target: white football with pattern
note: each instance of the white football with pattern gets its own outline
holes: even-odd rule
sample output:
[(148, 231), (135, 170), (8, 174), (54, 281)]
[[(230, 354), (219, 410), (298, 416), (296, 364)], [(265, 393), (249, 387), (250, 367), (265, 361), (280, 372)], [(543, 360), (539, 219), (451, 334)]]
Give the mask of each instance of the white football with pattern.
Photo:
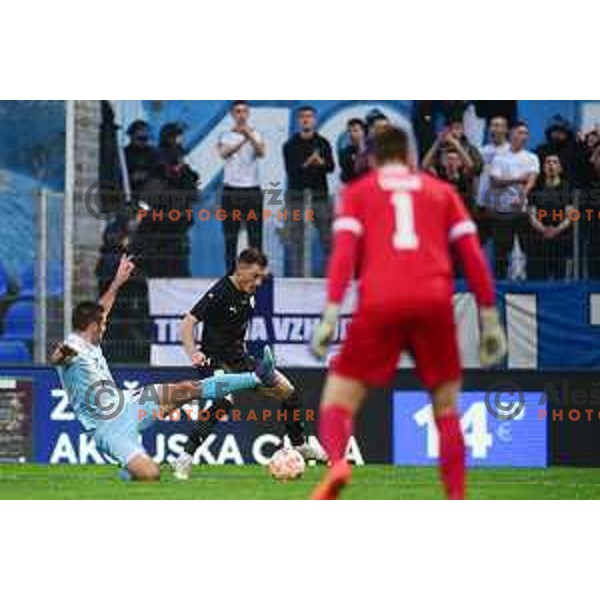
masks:
[(306, 466), (304, 459), (300, 453), (292, 448), (284, 448), (275, 452), (267, 466), (270, 475), (275, 479), (282, 481), (287, 481), (300, 478), (304, 472)]

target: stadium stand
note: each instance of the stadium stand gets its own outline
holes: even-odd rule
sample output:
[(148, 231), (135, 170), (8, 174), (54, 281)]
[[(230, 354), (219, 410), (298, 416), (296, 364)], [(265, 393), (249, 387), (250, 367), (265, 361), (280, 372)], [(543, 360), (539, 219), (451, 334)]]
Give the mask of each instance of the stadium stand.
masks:
[(4, 331), (2, 336), (2, 340), (9, 341), (32, 341), (34, 337), (34, 305), (33, 301), (27, 300), (19, 300), (10, 306), (7, 311), (4, 320)]
[[(52, 263), (48, 266), (47, 279), (47, 293), (48, 297), (58, 297), (63, 295), (63, 280), (62, 265), (56, 263)], [(19, 281), (19, 299), (33, 299), (35, 296), (35, 282), (36, 278), (35, 267), (33, 264), (28, 264), (21, 273)]]

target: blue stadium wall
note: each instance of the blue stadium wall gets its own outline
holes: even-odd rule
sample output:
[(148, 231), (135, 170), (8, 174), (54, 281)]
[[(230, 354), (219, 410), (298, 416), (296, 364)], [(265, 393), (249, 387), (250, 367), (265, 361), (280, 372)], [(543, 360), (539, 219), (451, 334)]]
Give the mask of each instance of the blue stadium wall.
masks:
[[(560, 372), (547, 373), (521, 372), (504, 376), (467, 370), (461, 402), (462, 424), (465, 434), (468, 464), (477, 467), (507, 466), (542, 468), (553, 465), (600, 466), (600, 383), (594, 373)], [(0, 374), (0, 393), (5, 394), (18, 385), (23, 419), (13, 433), (22, 450), (9, 460), (56, 464), (106, 464), (114, 461), (98, 452), (90, 436), (82, 430), (71, 411), (55, 371), (48, 368), (6, 368)], [(437, 443), (429, 403), (414, 376), (400, 371), (390, 389), (373, 392), (366, 411), (361, 412), (349, 450), (350, 459), (359, 464), (432, 465), (436, 462)], [(236, 406), (241, 412), (241, 418), (221, 424), (206, 442), (197, 457), (198, 463), (211, 464), (265, 463), (282, 442), (282, 425), (274, 420), (264, 420), (262, 410), (276, 412), (279, 403), (249, 396), (239, 397)], [(159, 421), (142, 436), (145, 446), (156, 461), (167, 461), (179, 455), (192, 425), (183, 414), (180, 420)], [(288, 369), (287, 373), (299, 387), (307, 413), (307, 434), (314, 437), (318, 402), (325, 375), (324, 369)], [(192, 368), (130, 368), (114, 370), (118, 386), (131, 389), (149, 382), (164, 382), (197, 376)], [(512, 418), (497, 418), (499, 407), (512, 413)]]

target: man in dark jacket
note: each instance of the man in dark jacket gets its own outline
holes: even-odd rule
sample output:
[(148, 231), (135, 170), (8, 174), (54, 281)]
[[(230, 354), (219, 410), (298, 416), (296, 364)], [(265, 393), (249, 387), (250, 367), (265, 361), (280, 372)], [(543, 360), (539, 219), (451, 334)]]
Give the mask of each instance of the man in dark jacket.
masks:
[(522, 237), (522, 243), (527, 256), (527, 279), (564, 279), (567, 274), (567, 262), (573, 259), (573, 233), (572, 222), (568, 216), (573, 209), (573, 189), (565, 178), (558, 155), (547, 154), (544, 159), (543, 170), (532, 192), (528, 207), (529, 217), (529, 227), (525, 228)]
[(150, 132), (148, 123), (142, 120), (136, 120), (131, 124), (127, 130), (127, 134), (130, 140), (128, 145), (124, 149), (130, 187), (132, 193), (134, 197), (138, 195), (154, 174), (158, 163), (158, 154), (157, 150), (150, 142)]
[(574, 181), (578, 167), (577, 160), (577, 144), (572, 126), (568, 121), (559, 115), (555, 115), (550, 121), (545, 132), (546, 142), (536, 149), (536, 153), (540, 159), (540, 163), (543, 164), (547, 156), (558, 156), (566, 177), (570, 181)]
[(374, 164), (374, 158), (375, 136), (390, 125), (389, 118), (382, 112), (377, 107), (368, 112), (365, 118), (365, 138), (362, 150), (358, 154), (355, 159), (354, 167), (356, 172), (362, 175), (370, 171)]
[[(598, 143), (593, 150), (589, 159), (591, 167), (591, 171), (580, 192), (580, 208), (582, 212), (581, 232), (583, 239), (584, 254), (586, 255), (587, 271), (588, 277), (595, 280), (600, 280), (600, 220), (597, 218), (600, 211), (600, 143)], [(590, 213), (591, 218), (587, 217)], [(591, 208), (592, 212), (588, 212)]]
[(464, 128), (462, 118), (458, 116), (452, 116), (446, 122), (446, 127), (438, 136), (436, 140), (424, 157), (422, 165), (423, 170), (436, 170), (442, 167), (441, 162), (444, 151), (451, 149), (457, 152), (461, 157), (467, 172), (474, 178), (480, 176), (483, 166), (483, 160), (478, 150), (474, 145), (470, 143), (464, 132)]
[(343, 183), (347, 183), (359, 177), (363, 172), (357, 163), (358, 158), (364, 150), (366, 135), (366, 126), (365, 122), (358, 118), (353, 118), (348, 121), (347, 126), (347, 131), (349, 143), (342, 148), (338, 154), (338, 160), (341, 172), (340, 178)]
[[(188, 236), (188, 231), (193, 225), (193, 221), (185, 214), (199, 198), (198, 186), (200, 181), (199, 175), (185, 162), (185, 151), (182, 144), (183, 127), (176, 123), (167, 123), (161, 129), (157, 164), (154, 175), (144, 187), (143, 198), (150, 208), (148, 215), (141, 220), (136, 239), (141, 248), (143, 259), (142, 265), (149, 277), (178, 277), (183, 278), (191, 276), (189, 261), (190, 250)], [(168, 215), (171, 210), (180, 211), (181, 218), (172, 220)], [(162, 218), (155, 218), (154, 211), (158, 213), (162, 212)]]
[[(309, 265), (305, 265), (305, 223), (307, 210), (313, 210), (314, 224), (318, 230), (323, 257), (322, 266), (326, 263), (331, 243), (332, 205), (329, 199), (327, 177), (334, 169), (334, 160), (331, 146), (327, 140), (316, 132), (316, 110), (310, 106), (302, 106), (296, 111), (300, 131), (292, 136), (283, 147), (284, 160), (288, 180), (286, 198), (288, 234), (290, 261), (289, 275), (294, 276), (310, 275)], [(301, 218), (297, 220), (293, 218), (294, 210), (300, 210)]]

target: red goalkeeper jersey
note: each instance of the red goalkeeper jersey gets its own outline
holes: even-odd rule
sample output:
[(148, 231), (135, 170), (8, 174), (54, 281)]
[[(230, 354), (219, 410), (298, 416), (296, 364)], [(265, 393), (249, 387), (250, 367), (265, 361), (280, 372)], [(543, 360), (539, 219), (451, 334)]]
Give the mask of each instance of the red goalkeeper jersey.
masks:
[(334, 249), (329, 266), (328, 298), (330, 302), (340, 303), (349, 279), (355, 274), (360, 279), (359, 304), (361, 308), (389, 307), (408, 302), (418, 302), (419, 298), (451, 297), (454, 287), (453, 282), (452, 245), (456, 248), (471, 288), (475, 293), (480, 304), (491, 305), (495, 302), (493, 282), (479, 245), (476, 227), (461, 199), (451, 186), (427, 174), (409, 171), (406, 167), (398, 165), (376, 169), (344, 189), (334, 226), (335, 238)]

